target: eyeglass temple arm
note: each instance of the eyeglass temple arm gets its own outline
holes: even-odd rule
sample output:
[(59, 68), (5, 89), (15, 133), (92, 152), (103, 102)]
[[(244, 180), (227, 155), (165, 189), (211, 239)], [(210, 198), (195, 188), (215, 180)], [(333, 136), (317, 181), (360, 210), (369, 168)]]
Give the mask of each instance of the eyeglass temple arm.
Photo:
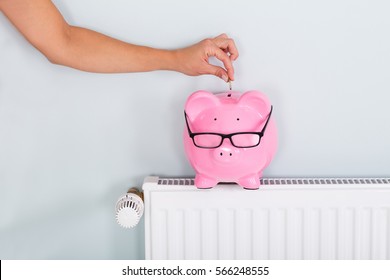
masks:
[(273, 106), (271, 105), (270, 113), (269, 114), (266, 122), (261, 132), (263, 134), (265, 131), (271, 117), (273, 109)]
[(186, 113), (186, 111), (184, 111), (184, 114), (187, 128), (189, 136), (192, 137), (192, 133), (190, 129), (189, 124), (187, 119), (188, 117)]

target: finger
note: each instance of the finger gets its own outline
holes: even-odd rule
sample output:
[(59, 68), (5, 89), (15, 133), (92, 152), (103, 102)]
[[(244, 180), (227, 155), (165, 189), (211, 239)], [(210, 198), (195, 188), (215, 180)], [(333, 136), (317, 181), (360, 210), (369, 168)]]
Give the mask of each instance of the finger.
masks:
[(229, 38), (228, 38), (226, 34), (221, 34), (213, 39), (213, 41), (217, 46), (225, 51), (230, 53), (230, 59), (233, 61), (237, 59), (239, 55), (238, 50), (233, 39)]
[(232, 62), (227, 54), (220, 49), (216, 48), (214, 56), (223, 63), (228, 75), (228, 77), (230, 80), (234, 80), (234, 69), (232, 63)]
[(229, 45), (228, 48), (230, 54), (230, 58), (233, 62), (234, 61), (238, 58), (239, 55), (238, 50), (236, 46), (234, 41), (232, 40), (231, 40)]
[(233, 39), (227, 39), (221, 44), (226, 45), (225, 49), (227, 49), (230, 54), (230, 58), (233, 62), (234, 61), (238, 58), (239, 55), (238, 50)]
[(229, 80), (227, 72), (221, 67), (209, 64), (208, 64), (206, 68), (205, 69), (205, 74), (211, 74), (216, 76), (220, 78), (226, 82), (230, 81)]
[(228, 38), (227, 34), (225, 33), (223, 33), (219, 35), (214, 38), (215, 39), (221, 38), (225, 39)]

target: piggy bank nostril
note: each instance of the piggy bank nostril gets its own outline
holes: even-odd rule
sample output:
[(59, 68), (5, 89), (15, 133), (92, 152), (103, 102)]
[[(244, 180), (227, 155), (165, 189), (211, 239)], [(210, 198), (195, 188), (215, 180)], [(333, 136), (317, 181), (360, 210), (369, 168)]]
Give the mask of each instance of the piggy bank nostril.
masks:
[(223, 153), (221, 151), (220, 156), (223, 156)]
[(230, 156), (232, 156), (232, 153), (230, 153)]

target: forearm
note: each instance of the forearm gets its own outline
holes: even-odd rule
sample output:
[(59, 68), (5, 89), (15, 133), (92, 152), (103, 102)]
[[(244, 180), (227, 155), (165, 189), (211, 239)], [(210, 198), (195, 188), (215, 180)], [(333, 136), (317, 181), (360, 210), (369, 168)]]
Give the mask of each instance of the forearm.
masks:
[(85, 71), (107, 73), (139, 72), (157, 70), (175, 70), (175, 66), (174, 51), (168, 51), (133, 45), (110, 37), (88, 29), (72, 26), (67, 23), (52, 2), (48, 0), (0, 0), (0, 6), (1, 10), (30, 43), (35, 47), (52, 62)]
[(52, 51), (47, 55), (50, 61), (54, 63), (63, 65), (85, 71), (94, 72), (109, 73), (143, 72), (157, 70), (177, 70), (177, 61), (175, 51), (163, 50), (142, 46), (135, 45), (120, 41), (97, 32), (79, 27), (69, 26), (69, 32), (67, 32), (67, 37), (58, 51)]

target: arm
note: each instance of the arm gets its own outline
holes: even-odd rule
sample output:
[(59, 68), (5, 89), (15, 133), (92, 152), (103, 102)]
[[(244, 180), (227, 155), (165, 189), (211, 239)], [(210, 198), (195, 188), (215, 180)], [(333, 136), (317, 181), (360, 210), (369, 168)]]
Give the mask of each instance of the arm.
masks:
[[(88, 72), (111, 73), (142, 72), (157, 70), (168, 70), (177, 71), (189, 75), (213, 74), (225, 80), (229, 79), (234, 80), (234, 71), (232, 62), (239, 56), (233, 40), (229, 38), (224, 34), (212, 39), (207, 39), (189, 47), (176, 50), (163, 50), (127, 43), (88, 29), (69, 25), (64, 19), (53, 3), (49, 0), (0, 0), (0, 9), (26, 39), (41, 52), (53, 63), (63, 65)], [(212, 55), (223, 62), (225, 69), (209, 64), (208, 59)]]

